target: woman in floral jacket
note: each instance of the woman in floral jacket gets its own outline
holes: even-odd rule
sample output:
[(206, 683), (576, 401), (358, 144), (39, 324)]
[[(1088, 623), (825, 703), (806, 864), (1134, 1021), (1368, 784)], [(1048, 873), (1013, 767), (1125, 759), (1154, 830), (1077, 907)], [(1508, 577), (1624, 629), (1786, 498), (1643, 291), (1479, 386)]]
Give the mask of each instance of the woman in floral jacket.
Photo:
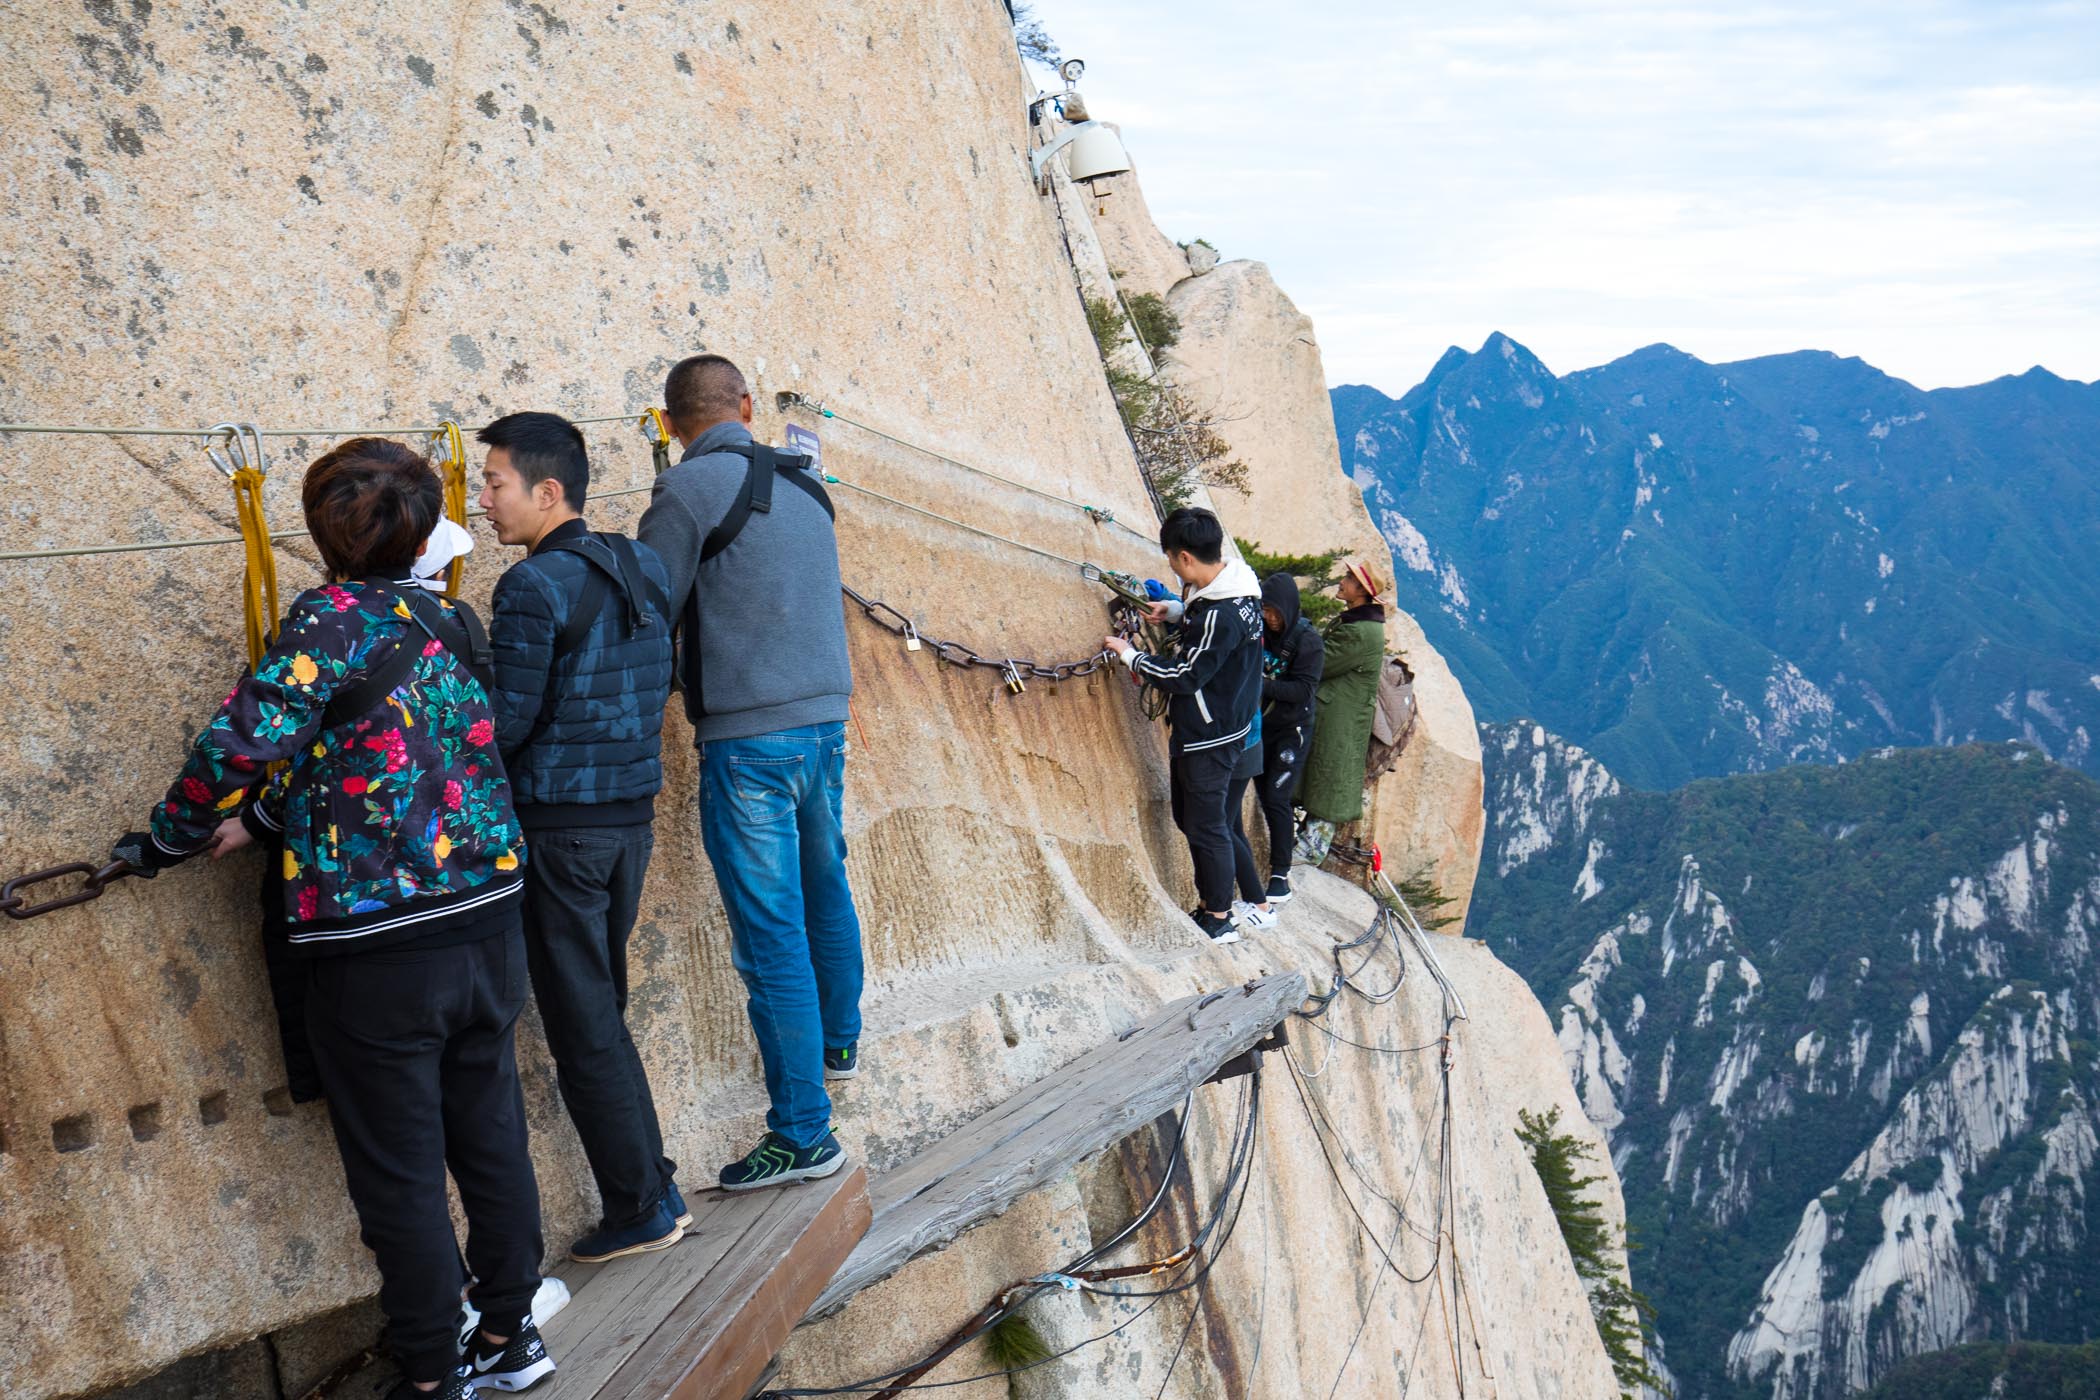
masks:
[(307, 963), (305, 1019), (354, 1204), (383, 1278), (380, 1299), (409, 1396), (471, 1394), (469, 1379), (457, 1371), (458, 1253), (446, 1202), (448, 1164), (469, 1220), (466, 1253), (483, 1328), (471, 1374), (519, 1388), (553, 1369), (528, 1315), (542, 1252), (537, 1198), (514, 1054), (514, 1025), (528, 988), (520, 909), (524, 842), (498, 752), (488, 692), (471, 667), (480, 632), (470, 613), (417, 587), (410, 566), (441, 511), (441, 488), (427, 460), (393, 441), (353, 438), (313, 463), (303, 482), (302, 506), (331, 581), (295, 598), (269, 651), (220, 706), (146, 830), (124, 838), (114, 853), (149, 874), (206, 850), (217, 859), (260, 837), (282, 853), (285, 941)]

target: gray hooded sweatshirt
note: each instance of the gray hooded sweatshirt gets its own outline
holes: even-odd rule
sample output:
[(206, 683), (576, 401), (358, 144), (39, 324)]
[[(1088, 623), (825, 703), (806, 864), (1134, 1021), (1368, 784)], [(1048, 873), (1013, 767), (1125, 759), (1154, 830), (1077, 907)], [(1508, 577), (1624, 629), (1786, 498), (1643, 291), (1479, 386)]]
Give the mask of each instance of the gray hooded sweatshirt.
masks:
[(697, 742), (742, 738), (811, 725), (846, 721), (852, 688), (836, 537), (830, 517), (805, 491), (776, 480), (770, 513), (753, 512), (733, 543), (703, 566), (699, 561), (705, 539), (734, 503), (748, 468), (748, 459), (721, 449), (753, 440), (744, 425), (725, 422), (709, 429), (655, 483), (652, 500), (638, 527), (638, 538), (661, 556), (667, 572), (674, 616), (680, 615), (689, 592), (696, 594), (700, 624), (697, 652), (681, 652), (679, 671)]

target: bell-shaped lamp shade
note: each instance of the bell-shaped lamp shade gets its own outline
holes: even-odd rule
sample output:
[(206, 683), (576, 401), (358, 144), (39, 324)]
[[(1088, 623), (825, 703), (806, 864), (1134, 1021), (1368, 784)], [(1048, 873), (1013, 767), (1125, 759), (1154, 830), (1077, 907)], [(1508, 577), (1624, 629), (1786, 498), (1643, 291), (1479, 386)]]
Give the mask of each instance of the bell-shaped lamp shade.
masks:
[(1066, 152), (1067, 167), (1071, 180), (1082, 183), (1126, 172), (1132, 168), (1118, 135), (1107, 126), (1094, 125), (1083, 131), (1072, 141)]

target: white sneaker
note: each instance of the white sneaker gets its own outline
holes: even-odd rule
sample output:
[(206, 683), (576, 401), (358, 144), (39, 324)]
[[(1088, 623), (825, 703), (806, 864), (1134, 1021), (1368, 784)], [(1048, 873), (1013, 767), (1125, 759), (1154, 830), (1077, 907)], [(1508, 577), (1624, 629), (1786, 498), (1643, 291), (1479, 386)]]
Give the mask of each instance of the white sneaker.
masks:
[(1273, 910), (1266, 911), (1258, 906), (1235, 900), (1231, 911), (1233, 920), (1243, 928), (1254, 931), (1262, 931), (1275, 928), (1278, 920)]

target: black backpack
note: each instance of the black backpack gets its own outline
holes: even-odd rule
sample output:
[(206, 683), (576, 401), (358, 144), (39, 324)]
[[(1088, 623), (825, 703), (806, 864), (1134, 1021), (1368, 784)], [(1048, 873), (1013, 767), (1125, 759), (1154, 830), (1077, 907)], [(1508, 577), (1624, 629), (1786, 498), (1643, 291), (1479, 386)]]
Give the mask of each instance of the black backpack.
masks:
[[(699, 562), (702, 566), (719, 555), (739, 537), (753, 513), (771, 513), (774, 477), (783, 478), (812, 498), (835, 523), (837, 511), (819, 479), (810, 471), (811, 459), (803, 454), (786, 454), (761, 443), (730, 444), (718, 450), (745, 457), (749, 465), (735, 501), (703, 541)], [(695, 716), (706, 713), (701, 687), (699, 642), (701, 625), (697, 572), (695, 585), (683, 602), (678, 640), (679, 656), (673, 669), (686, 689), (689, 713)]]
[[(531, 748), (552, 721), (558, 705), (555, 692), (556, 666), (581, 645), (607, 606), (616, 571), (628, 602), (628, 631), (631, 636), (654, 621), (643, 599), (654, 601), (658, 613), (669, 620), (669, 602), (648, 582), (629, 536), (610, 532), (592, 532), (589, 536), (562, 540), (545, 546), (543, 553), (573, 553), (592, 567), (567, 621), (553, 642), (548, 662), (547, 687), (533, 726), (515, 753)], [(596, 541), (612, 554), (613, 566), (583, 542), (587, 538)]]

